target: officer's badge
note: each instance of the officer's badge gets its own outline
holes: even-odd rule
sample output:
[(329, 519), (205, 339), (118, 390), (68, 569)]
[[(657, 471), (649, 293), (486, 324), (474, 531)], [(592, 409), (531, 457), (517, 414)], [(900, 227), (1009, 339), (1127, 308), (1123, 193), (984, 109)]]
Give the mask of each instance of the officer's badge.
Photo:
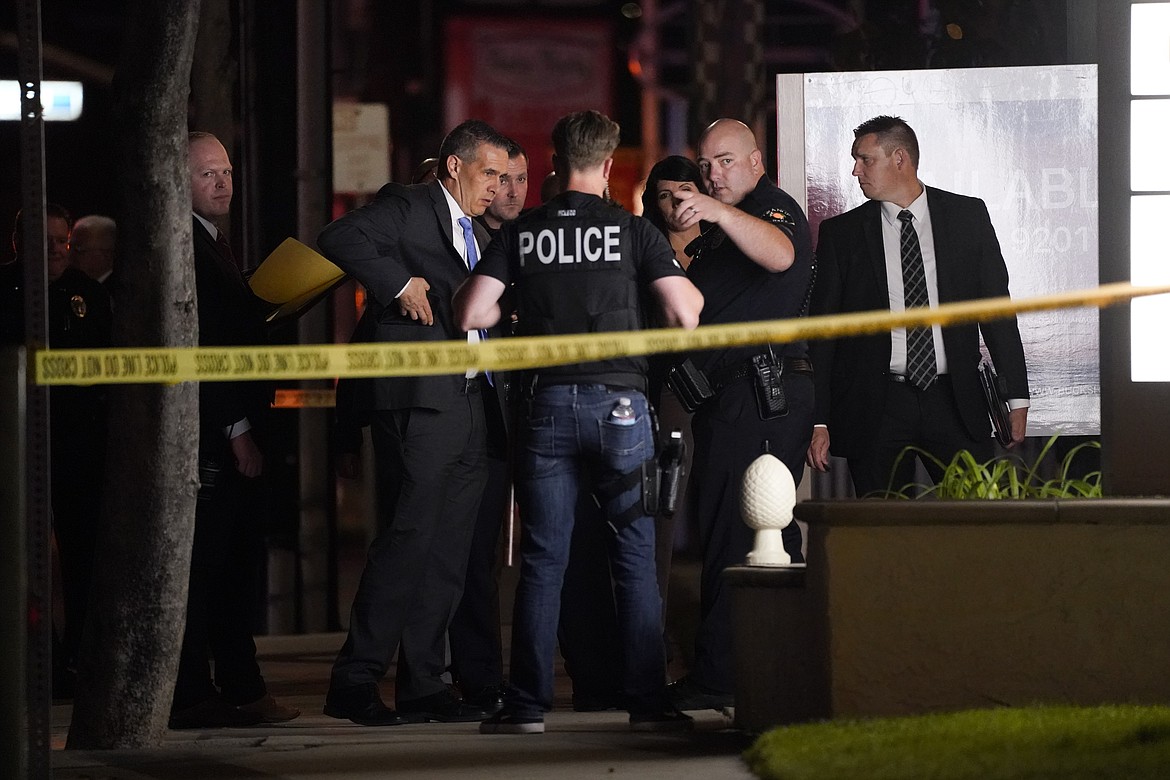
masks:
[(80, 295), (73, 295), (70, 299), (71, 308), (74, 315), (78, 318), (84, 318), (87, 313), (87, 305), (85, 299)]

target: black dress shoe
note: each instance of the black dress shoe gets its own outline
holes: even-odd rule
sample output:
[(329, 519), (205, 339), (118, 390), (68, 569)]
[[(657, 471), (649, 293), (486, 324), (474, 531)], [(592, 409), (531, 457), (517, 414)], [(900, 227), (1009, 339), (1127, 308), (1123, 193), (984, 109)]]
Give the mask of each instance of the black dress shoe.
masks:
[(734, 695), (707, 688), (687, 676), (669, 684), (667, 688), (667, 694), (673, 707), (679, 710), (697, 710), (708, 709), (723, 710), (734, 706)]
[(169, 718), (168, 727), (173, 730), (188, 729), (229, 728), (246, 727), (258, 724), (262, 720), (259, 715), (243, 711), (216, 696), (214, 696), (188, 707), (172, 711)]
[(357, 724), (367, 726), (391, 726), (422, 722), (421, 718), (397, 712), (384, 704), (375, 683), (336, 689), (330, 688), (323, 711), (325, 715), (335, 718), (349, 720)]
[(467, 704), (483, 710), (490, 715), (498, 712), (504, 707), (505, 688), (502, 684), (486, 686), (464, 696), (463, 701)]
[(655, 712), (631, 713), (629, 719), (631, 731), (642, 732), (674, 732), (689, 731), (693, 729), (694, 723), (691, 717), (672, 707)]
[(418, 717), (431, 721), (442, 722), (473, 722), (482, 721), (489, 717), (489, 713), (483, 709), (463, 702), (460, 698), (448, 691), (441, 691), (435, 694), (417, 699), (399, 702), (398, 707), (401, 713)]

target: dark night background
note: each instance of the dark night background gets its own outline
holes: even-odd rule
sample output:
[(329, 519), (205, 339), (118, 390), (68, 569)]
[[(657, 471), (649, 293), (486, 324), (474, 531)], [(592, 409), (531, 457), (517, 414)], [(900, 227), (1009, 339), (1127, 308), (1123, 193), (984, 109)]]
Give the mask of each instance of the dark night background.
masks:
[[(767, 0), (761, 44), (767, 73), (845, 70), (1060, 64), (1067, 62), (1066, 17), (1074, 0)], [(608, 0), (422, 0), (416, 3), (337, 0), (331, 4), (333, 96), (385, 103), (390, 107), (393, 179), (404, 179), (418, 160), (434, 152), (442, 135), (442, 24), (451, 14), (599, 19), (613, 25), (616, 118), (624, 127), (624, 144), (640, 144), (640, 88), (627, 67), (628, 48), (642, 30), (637, 4)], [(110, 84), (117, 63), (127, 3), (114, 0), (73, 1), (45, 0), (41, 8), (45, 79), (82, 80), (85, 86), (84, 112), (79, 122), (45, 122), (46, 195), (75, 214), (113, 213), (118, 176), (135, 174), (113, 170), (110, 142), (118, 131)], [(255, 37), (254, 78), (257, 86), (252, 107), (237, 106), (237, 112), (253, 111), (258, 160), (244, 161), (237, 151), (236, 167), (244, 164), (264, 204), (256, 245), (267, 249), (295, 230), (295, 4), (241, 0), (233, 4), (236, 19), (249, 15), (263, 32)], [(694, 10), (701, 0), (658, 0), (661, 87), (672, 93), (687, 96), (693, 76)], [(0, 220), (6, 235), (20, 204), (19, 123), (0, 121), (0, 146), (4, 157)], [(16, 7), (8, 3), (0, 13), (0, 78), (17, 78)], [(11, 258), (11, 248), (5, 240), (0, 262)]]
[[(775, 97), (772, 78), (777, 73), (1072, 64), (1093, 47), (1077, 36), (1092, 35), (1069, 18), (1095, 18), (1097, 0), (763, 0), (764, 18), (758, 41), (734, 41), (734, 23), (704, 31), (696, 21), (705, 0), (657, 0), (659, 90), (664, 97), (689, 105), (688, 138), (717, 115), (699, 105), (694, 52), (702, 36), (717, 36), (725, 48), (758, 44), (763, 101), (758, 118), (769, 136), (760, 139), (763, 149), (775, 149)], [(451, 16), (602, 21), (612, 32), (613, 114), (622, 126), (625, 146), (642, 145), (642, 87), (627, 65), (643, 31), (642, 8), (635, 2), (596, 0), (330, 0), (328, 8), (328, 92), (314, 102), (325, 110), (332, 99), (387, 104), (391, 125), (391, 179), (404, 182), (421, 159), (434, 155), (447, 128), (444, 124), (444, 24)], [(203, 0), (230, 9), (235, 86), (235, 145), (228, 143), (237, 173), (231, 236), (250, 267), (287, 236), (298, 236), (297, 119), (298, 3), (257, 0)], [(84, 113), (77, 122), (45, 122), (45, 198), (66, 207), (76, 217), (92, 213), (118, 214), (119, 176), (140, 176), (140, 171), (117, 171), (112, 159), (119, 127), (112, 88), (130, 2), (115, 0), (42, 0), (41, 11), (44, 80), (82, 80), (85, 91)], [(0, 121), (0, 201), (1, 263), (11, 260), (10, 228), (21, 203), (19, 122)], [(289, 487), (269, 510), (268, 548), (297, 549), (300, 492)], [(346, 340), (354, 320), (352, 284), (335, 294), (330, 323), (308, 335), (282, 331), (276, 342)], [(18, 78), (16, 3), (0, 6), (0, 79)], [(285, 413), (276, 478), (288, 486), (296, 485), (300, 445), (292, 411)], [(716, 90), (745, 91), (729, 74), (715, 73)], [(723, 7), (741, 9), (753, 0), (723, 0)], [(328, 624), (338, 622), (334, 597)], [(334, 211), (349, 204), (341, 196), (333, 202)], [(336, 594), (335, 570), (329, 586)]]

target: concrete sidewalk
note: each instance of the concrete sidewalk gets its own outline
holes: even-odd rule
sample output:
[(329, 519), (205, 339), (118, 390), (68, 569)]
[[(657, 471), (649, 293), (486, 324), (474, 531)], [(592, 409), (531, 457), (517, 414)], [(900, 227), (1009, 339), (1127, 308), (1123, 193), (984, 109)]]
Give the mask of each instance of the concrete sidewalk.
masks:
[[(570, 709), (568, 680), (561, 672), (557, 679), (556, 709), (547, 717), (545, 735), (479, 735), (477, 724), (422, 724), (370, 729), (324, 716), (321, 712), (331, 663), (345, 636), (341, 634), (313, 635), (257, 638), (261, 664), (271, 692), (280, 700), (301, 709), (302, 715), (289, 723), (257, 728), (170, 731), (162, 748), (136, 751), (63, 751), (71, 710), (69, 705), (53, 706), (53, 777), (68, 780), (91, 778), (127, 780), (185, 778), (535, 778), (637, 778), (641, 780), (703, 778), (751, 778), (740, 757), (752, 738), (731, 728), (730, 717), (715, 711), (695, 712), (696, 730), (687, 736), (630, 733), (625, 712), (575, 713)], [(393, 701), (388, 682), (383, 697)]]

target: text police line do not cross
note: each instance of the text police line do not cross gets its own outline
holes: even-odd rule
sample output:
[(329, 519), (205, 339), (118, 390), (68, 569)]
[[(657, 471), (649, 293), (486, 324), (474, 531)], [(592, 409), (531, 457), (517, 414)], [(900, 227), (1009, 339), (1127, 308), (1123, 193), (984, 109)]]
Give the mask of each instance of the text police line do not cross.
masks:
[(235, 347), (188, 347), (112, 348), (81, 350), (38, 350), (33, 354), (35, 382), (40, 385), (70, 385), (285, 379), (461, 374), (470, 368), (505, 371), (610, 359), (617, 357), (863, 335), (903, 327), (985, 321), (1026, 312), (1085, 306), (1104, 307), (1136, 298), (1170, 293), (1170, 286), (1140, 286), (1119, 282), (1092, 288), (1021, 299), (1003, 297), (944, 304), (937, 307), (895, 312), (885, 310), (757, 322), (708, 325), (691, 330), (669, 329), (496, 339), (472, 345), (460, 341)]

